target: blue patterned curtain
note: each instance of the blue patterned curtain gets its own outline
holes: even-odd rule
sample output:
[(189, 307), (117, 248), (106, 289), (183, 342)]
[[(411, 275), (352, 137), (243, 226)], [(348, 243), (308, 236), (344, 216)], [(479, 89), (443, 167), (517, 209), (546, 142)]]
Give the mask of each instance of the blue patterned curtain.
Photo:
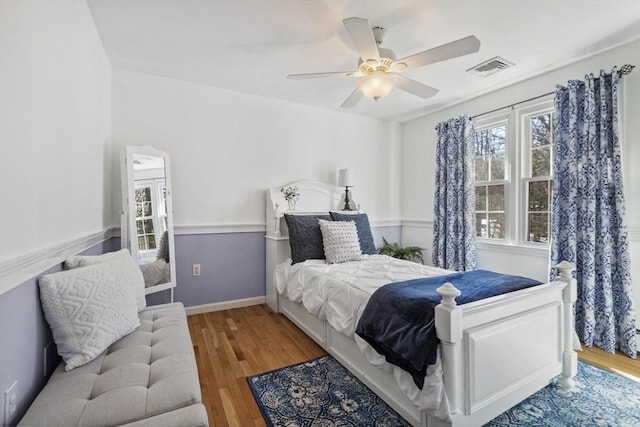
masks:
[(551, 266), (565, 259), (577, 265), (578, 299), (575, 306), (576, 331), (586, 346), (596, 345), (611, 353), (619, 349), (632, 358), (636, 357), (637, 349), (634, 306), (632, 295), (628, 236), (624, 220), (624, 201), (619, 140), (618, 87), (619, 77), (615, 67), (610, 75), (601, 71), (600, 76), (585, 76), (585, 81), (569, 81), (567, 87), (558, 86), (555, 96), (554, 134), (553, 141), (553, 190), (551, 258)]
[(434, 265), (442, 268), (459, 271), (476, 269), (476, 246), (474, 220), (475, 203), (474, 170), (474, 151), (475, 133), (472, 119), (466, 115), (437, 124), (436, 166), (433, 235), (433, 251), (432, 260)]

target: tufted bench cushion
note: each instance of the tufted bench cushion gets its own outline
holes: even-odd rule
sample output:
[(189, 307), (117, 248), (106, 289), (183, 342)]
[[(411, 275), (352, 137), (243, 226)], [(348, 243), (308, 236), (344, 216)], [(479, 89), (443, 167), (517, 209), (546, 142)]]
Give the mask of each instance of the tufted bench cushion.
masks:
[(94, 360), (85, 365), (66, 372), (63, 363), (58, 367), (19, 424), (25, 426), (113, 426), (120, 425), (143, 426), (208, 426), (206, 410), (202, 404), (197, 368), (184, 309), (181, 302), (149, 307), (139, 313), (141, 325), (135, 331), (116, 342)]

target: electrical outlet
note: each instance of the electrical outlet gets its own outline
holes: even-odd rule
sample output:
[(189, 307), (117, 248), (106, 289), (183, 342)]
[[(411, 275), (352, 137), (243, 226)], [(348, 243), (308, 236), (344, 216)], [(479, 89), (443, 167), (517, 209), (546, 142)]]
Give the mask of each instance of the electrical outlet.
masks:
[(11, 385), (5, 392), (4, 395), (5, 408), (4, 415), (4, 425), (9, 426), (15, 419), (17, 411), (17, 387), (18, 383), (16, 379)]
[(199, 277), (201, 272), (201, 265), (199, 264), (193, 264), (192, 271), (192, 276), (195, 277)]

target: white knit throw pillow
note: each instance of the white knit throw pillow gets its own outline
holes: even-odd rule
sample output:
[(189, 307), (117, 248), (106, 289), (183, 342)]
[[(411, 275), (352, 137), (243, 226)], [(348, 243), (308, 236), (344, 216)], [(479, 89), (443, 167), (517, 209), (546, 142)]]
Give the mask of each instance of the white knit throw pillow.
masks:
[(319, 220), (319, 223), (323, 239), (324, 252), (328, 263), (342, 263), (342, 262), (359, 260), (362, 254), (356, 226), (354, 221), (333, 221)]
[(116, 257), (111, 261), (46, 275), (40, 278), (39, 283), (41, 302), (45, 317), (51, 328), (58, 352), (65, 362), (67, 371), (85, 364), (94, 359), (113, 343), (131, 332), (140, 325), (138, 314), (138, 306), (132, 289), (127, 282), (138, 266), (123, 257)]

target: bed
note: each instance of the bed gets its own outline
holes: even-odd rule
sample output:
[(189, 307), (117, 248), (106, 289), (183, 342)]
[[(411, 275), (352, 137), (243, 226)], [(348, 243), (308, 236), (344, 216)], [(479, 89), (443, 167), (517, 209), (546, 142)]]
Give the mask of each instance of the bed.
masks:
[[(283, 218), (285, 214), (306, 215), (320, 215), (339, 210), (343, 194), (336, 187), (313, 181), (300, 181), (289, 184), (298, 187), (301, 195), (295, 212), (286, 212), (286, 204), (279, 187), (266, 190), (266, 245), (267, 303), (275, 312), (282, 313), (340, 362), (414, 426), (476, 426), (485, 423), (545, 386), (559, 374), (562, 386), (571, 390), (577, 367), (577, 358), (573, 348), (573, 305), (576, 295), (575, 280), (571, 278), (572, 264), (562, 262), (558, 267), (560, 275), (556, 281), (458, 306), (455, 299), (461, 293), (449, 283), (436, 290), (442, 299), (435, 311), (435, 327), (440, 341), (437, 362), (429, 369), (421, 395), (409, 386), (400, 369), (388, 365), (383, 358), (353, 333), (353, 328), (369, 295), (365, 291), (360, 301), (355, 299), (361, 288), (376, 287), (365, 278), (358, 279), (357, 269), (360, 261), (381, 264), (386, 271), (398, 267), (398, 272), (391, 275), (389, 280), (403, 280), (412, 278), (411, 274), (437, 275), (437, 268), (416, 264), (407, 268), (417, 271), (406, 273), (400, 261), (367, 254), (359, 261), (345, 263), (340, 277), (351, 277), (351, 286), (346, 289), (353, 294), (348, 297), (338, 297), (339, 302), (353, 299), (356, 308), (351, 320), (341, 321), (332, 317), (331, 311), (343, 311), (318, 302), (318, 298), (311, 295), (304, 297), (305, 289), (319, 288), (313, 282), (326, 280), (322, 261), (309, 261), (291, 266), (287, 226)], [(287, 287), (286, 281), (294, 283), (293, 288)], [(369, 273), (371, 267), (359, 268)]]

